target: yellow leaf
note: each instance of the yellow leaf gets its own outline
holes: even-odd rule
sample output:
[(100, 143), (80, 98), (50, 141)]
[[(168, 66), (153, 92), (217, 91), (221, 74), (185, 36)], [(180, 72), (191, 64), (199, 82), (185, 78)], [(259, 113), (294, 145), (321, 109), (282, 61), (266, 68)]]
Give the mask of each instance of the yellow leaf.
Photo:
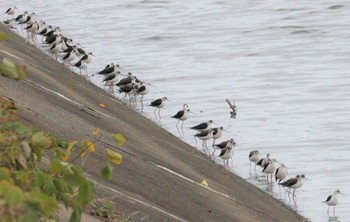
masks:
[(106, 105), (104, 103), (100, 103), (99, 106), (103, 108), (106, 108)]
[(88, 148), (91, 152), (95, 152), (95, 147), (93, 142), (89, 140), (86, 140), (86, 144)]
[(208, 184), (206, 180), (203, 180), (201, 183), (201, 185), (208, 187)]
[(122, 134), (118, 133), (117, 134), (113, 134), (112, 136), (116, 141), (119, 147), (122, 147), (124, 144), (126, 140), (124, 136)]
[(107, 149), (107, 155), (109, 160), (115, 164), (120, 165), (122, 161), (122, 155), (109, 149)]
[(77, 142), (78, 141), (74, 141), (70, 143), (69, 144), (64, 157), (63, 156), (63, 161), (67, 161), (69, 158), (74, 147), (74, 146)]
[(96, 135), (98, 135), (100, 131), (100, 128), (98, 128), (91, 134)]

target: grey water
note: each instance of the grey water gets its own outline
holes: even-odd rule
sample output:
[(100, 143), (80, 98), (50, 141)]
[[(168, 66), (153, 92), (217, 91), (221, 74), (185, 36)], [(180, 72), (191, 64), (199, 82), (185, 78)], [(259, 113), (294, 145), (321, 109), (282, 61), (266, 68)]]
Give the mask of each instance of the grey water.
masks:
[[(126, 67), (124, 72), (131, 71), (141, 79), (154, 85), (145, 99), (145, 103), (164, 96), (170, 100), (161, 113), (162, 119), (156, 120), (152, 108), (146, 106), (142, 113), (175, 135), (179, 136), (175, 119), (170, 118), (187, 103), (194, 114), (185, 122), (185, 141), (195, 146), (190, 126), (212, 119), (219, 126), (223, 126), (227, 130), (219, 141), (233, 137), (239, 146), (234, 153), (231, 170), (246, 180), (262, 189), (312, 221), (350, 221), (350, 152), (349, 148), (350, 128), (350, 79), (349, 75), (350, 65), (350, 1), (308, 1), (304, 0), (288, 1), (268, 0), (264, 1), (196, 0), (126, 0), (122, 1), (102, 0), (88, 1), (66, 0), (55, 1), (51, 0), (41, 1), (7, 0), (0, 3), (3, 11), (16, 4), (19, 12), (32, 11), (48, 23), (62, 28), (63, 33), (81, 44), (86, 50), (94, 53), (93, 61), (88, 68), (90, 73), (95, 73), (112, 61)], [(257, 175), (249, 166), (248, 153), (257, 148), (263, 157), (267, 153), (289, 167), (289, 177), (304, 173), (311, 181), (305, 181), (304, 186), (297, 190), (297, 197), (295, 201), (274, 183), (270, 187), (258, 169)], [(336, 209), (336, 216), (327, 215), (327, 205), (321, 202), (338, 187), (346, 196), (340, 196), (340, 202)], [(235, 100), (238, 109), (236, 119), (230, 118), (230, 110), (225, 98)], [(102, 88), (100, 75), (90, 79)], [(201, 144), (196, 147), (202, 151)], [(141, 113), (139, 106), (136, 110)], [(217, 162), (222, 164), (218, 157)]]

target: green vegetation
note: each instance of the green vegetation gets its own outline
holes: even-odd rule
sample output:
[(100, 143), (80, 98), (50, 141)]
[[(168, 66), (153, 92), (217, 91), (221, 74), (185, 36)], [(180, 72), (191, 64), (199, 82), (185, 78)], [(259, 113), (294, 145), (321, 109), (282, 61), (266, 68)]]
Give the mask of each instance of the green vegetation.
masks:
[[(17, 110), (13, 101), (0, 97), (0, 221), (21, 221), (30, 222), (56, 220), (56, 215), (59, 209), (58, 204), (61, 203), (67, 208), (71, 207), (73, 210), (71, 215), (69, 221), (80, 221), (83, 209), (93, 202), (93, 198), (95, 185), (85, 177), (82, 167), (75, 163), (76, 159), (81, 159), (84, 164), (90, 153), (95, 153), (95, 146), (92, 139), (86, 139), (80, 142), (74, 141), (70, 142), (56, 137), (46, 132), (36, 129), (21, 122), (17, 114)], [(0, 74), (15, 80), (21, 80), (27, 76), (24, 66), (17, 66), (11, 61), (5, 58), (0, 65)], [(112, 164), (121, 164), (122, 160), (122, 156), (118, 153), (108, 149), (106, 156), (106, 165), (101, 172), (101, 176), (106, 179), (111, 179), (113, 174), (113, 169)], [(125, 138), (120, 134), (114, 134), (113, 136), (120, 148), (125, 142)], [(114, 213), (112, 209), (107, 206), (107, 218), (113, 217)], [(48, 168), (44, 169), (42, 159), (49, 159)], [(99, 135), (99, 129), (96, 129), (92, 137)], [(0, 33), (1, 40), (4, 34)], [(51, 154), (47, 155), (43, 158), (43, 154)]]

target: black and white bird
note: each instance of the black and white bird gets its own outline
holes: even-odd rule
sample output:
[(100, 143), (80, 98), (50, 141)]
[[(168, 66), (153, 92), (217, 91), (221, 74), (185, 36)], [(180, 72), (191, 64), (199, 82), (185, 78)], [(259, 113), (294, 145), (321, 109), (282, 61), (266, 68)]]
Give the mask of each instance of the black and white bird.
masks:
[(143, 97), (149, 93), (150, 88), (151, 84), (146, 82), (141, 82), (141, 83), (136, 91), (137, 94), (141, 97), (140, 101), (141, 105), (141, 109), (142, 111), (144, 106), (143, 101)]
[(225, 148), (222, 149), (220, 154), (219, 157), (221, 157), (223, 159), (224, 167), (227, 172), (229, 171), (229, 162), (233, 154), (233, 150), (236, 143), (235, 143), (233, 139), (230, 139)]
[(18, 15), (15, 19), (16, 22), (20, 23), (20, 24), (25, 22), (27, 20), (28, 12), (26, 11), (22, 14)]
[(15, 6), (13, 7), (12, 7), (6, 10), (5, 14), (6, 14), (9, 16), (7, 17), (12, 16), (12, 19), (14, 14), (15, 14), (17, 7)]
[(234, 145), (235, 147), (236, 143), (232, 137), (230, 140), (227, 140), (222, 142), (218, 144), (214, 144), (214, 148), (213, 146), (214, 150), (213, 153), (210, 155), (213, 156), (215, 152), (215, 150), (220, 149), (218, 150), (222, 150), (228, 146), (231, 146), (231, 143), (233, 147)]
[(335, 216), (335, 207), (338, 203), (339, 199), (338, 201), (338, 196), (339, 194), (343, 194), (343, 195), (345, 194), (341, 193), (339, 189), (336, 189), (333, 194), (328, 196), (326, 200), (324, 201), (323, 202), (328, 205), (327, 214), (329, 214), (329, 210), (332, 205), (333, 207), (333, 213)]
[(161, 120), (160, 112), (162, 107), (163, 108), (165, 105), (167, 100), (168, 102), (168, 98), (167, 97), (163, 97), (159, 99), (157, 99), (155, 100), (150, 103), (149, 106), (155, 107), (154, 114), (157, 118), (156, 113), (157, 108), (158, 110), (158, 116)]
[(221, 125), (221, 127), (211, 129), (213, 130), (212, 135), (213, 140), (212, 147), (214, 147), (214, 145), (217, 139), (219, 139), (222, 135), (222, 131), (223, 133), (224, 129)]
[(67, 66), (71, 66), (71, 65), (70, 61), (71, 62), (77, 58), (77, 49), (73, 49), (71, 52), (67, 53), (66, 54), (62, 59)]
[[(289, 190), (289, 192), (292, 188), (294, 190), (292, 194), (293, 194), (293, 198), (296, 197), (295, 194), (296, 189), (300, 188), (303, 184), (303, 180), (305, 179), (309, 180), (304, 176), (306, 175), (297, 175), (296, 177), (292, 178), (289, 179), (283, 182), (282, 182), (278, 184), (288, 188)], [(290, 195), (290, 191), (289, 193)]]
[(264, 168), (270, 158), (270, 154), (268, 154), (267, 153), (266, 158), (262, 158), (258, 161), (256, 165), (260, 166), (260, 167)]
[[(183, 125), (184, 127), (184, 121), (188, 119), (189, 115), (190, 111), (191, 112), (187, 105), (185, 103), (183, 109), (183, 110), (178, 111), (176, 114), (171, 117), (172, 118), (174, 118), (178, 120), (176, 126), (177, 129), (180, 135), (180, 138), (184, 138)], [(178, 126), (178, 124), (181, 122), (182, 122), (181, 127), (182, 131), (181, 129), (181, 132)]]
[(111, 73), (105, 77), (102, 81), (103, 82), (105, 82), (105, 86), (108, 86), (109, 88), (109, 92), (113, 94), (114, 94), (114, 82), (117, 76), (117, 74), (115, 73)]
[(276, 183), (278, 180), (278, 184), (279, 183), (286, 178), (288, 174), (287, 168), (283, 163), (280, 165), (281, 166), (277, 168), (275, 173), (275, 177)]
[(209, 121), (201, 123), (192, 127), (191, 128), (191, 129), (199, 131), (203, 131), (211, 129), (211, 125), (213, 122), (214, 121), (210, 120)]
[(120, 67), (117, 63), (115, 66), (112, 62), (112, 64), (108, 64), (105, 68), (97, 73), (97, 74), (104, 75), (108, 75), (114, 73), (120, 72), (120, 68), (118, 67)]
[[(82, 75), (82, 71), (86, 69), (87, 65), (88, 64), (86, 60), (79, 60), (78, 62), (73, 65), (78, 68), (79, 68), (80, 72), (80, 75)], [(85, 74), (87, 74), (86, 72)]]
[(277, 162), (276, 160), (272, 158), (273, 159), (269, 159), (265, 165), (265, 166), (262, 171), (262, 172), (266, 174), (267, 178), (267, 181), (269, 181), (268, 176), (270, 173), (270, 180), (272, 184), (272, 175), (275, 171), (276, 169), (275, 162)]
[(251, 169), (251, 163), (253, 162), (255, 166), (255, 168), (254, 168), (256, 172), (256, 166), (258, 161), (261, 159), (260, 154), (258, 150), (254, 150), (249, 153), (250, 167)]
[[(212, 134), (213, 130), (211, 129), (207, 129), (209, 130), (203, 130), (198, 132), (194, 135), (192, 135), (196, 138), (195, 139), (197, 138), (201, 140), (202, 140), (202, 147), (206, 155), (208, 155), (209, 152), (207, 144), (207, 141), (212, 138)], [(197, 141), (196, 139), (196, 143), (197, 145)]]

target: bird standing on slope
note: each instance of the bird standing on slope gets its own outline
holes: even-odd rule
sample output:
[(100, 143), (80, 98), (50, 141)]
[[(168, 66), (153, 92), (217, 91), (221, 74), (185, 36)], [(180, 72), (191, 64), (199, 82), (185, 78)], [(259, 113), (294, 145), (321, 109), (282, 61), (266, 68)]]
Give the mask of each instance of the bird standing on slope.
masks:
[(269, 159), (267, 163), (262, 171), (262, 172), (266, 173), (267, 179), (268, 183), (269, 181), (268, 176), (270, 173), (271, 182), (272, 184), (272, 175), (275, 171), (276, 170), (275, 163), (276, 162), (278, 162), (274, 159)]
[(12, 7), (8, 9), (6, 9), (8, 10), (4, 13), (8, 15), (7, 20), (10, 15), (11, 15), (13, 19), (13, 15), (14, 15), (17, 8), (15, 5), (14, 7)]
[(211, 125), (213, 122), (214, 121), (210, 120), (209, 121), (201, 123), (192, 127), (191, 128), (191, 129), (199, 131), (203, 131), (211, 129)]
[[(290, 191), (292, 189), (294, 190), (292, 194), (293, 194), (293, 198), (294, 198), (297, 196), (295, 195), (296, 189), (300, 188), (303, 184), (303, 180), (305, 179), (309, 180), (304, 176), (306, 175), (298, 175), (294, 178), (291, 178), (281, 183), (278, 184), (288, 188), (289, 190)], [(289, 194), (291, 193), (289, 191)]]
[(343, 194), (343, 195), (345, 194), (341, 193), (339, 189), (336, 189), (333, 194), (334, 195), (329, 195), (324, 203), (326, 203), (328, 206), (327, 214), (329, 214), (329, 209), (332, 205), (334, 207), (333, 211), (333, 215), (335, 215), (335, 207), (338, 203), (338, 194)]
[(254, 150), (249, 153), (250, 167), (251, 169), (251, 165), (252, 161), (255, 165), (254, 171), (255, 170), (256, 172), (256, 167), (257, 163), (261, 158), (260, 159), (260, 154), (258, 150)]
[(154, 107), (155, 107), (154, 114), (156, 117), (157, 119), (156, 111), (158, 108), (158, 116), (160, 120), (161, 118), (160, 113), (161, 107), (162, 109), (165, 105), (166, 101), (168, 101), (168, 98), (167, 97), (163, 97), (161, 98), (153, 101), (148, 105)]
[(281, 164), (279, 168), (278, 167), (275, 173), (275, 177), (276, 183), (278, 180), (278, 184), (279, 183), (286, 178), (288, 174), (287, 167), (283, 164)]
[[(191, 113), (190, 109), (188, 109), (184, 104), (184, 109), (179, 111), (173, 116), (171, 117), (177, 119), (178, 121), (176, 125), (177, 128), (179, 133), (180, 133), (180, 138), (184, 138), (183, 128), (184, 122), (184, 121), (188, 119), (189, 115), (190, 111)], [(180, 129), (179, 131), (178, 125), (181, 120), (182, 124), (181, 126), (182, 132), (182, 136), (180, 131)]]

